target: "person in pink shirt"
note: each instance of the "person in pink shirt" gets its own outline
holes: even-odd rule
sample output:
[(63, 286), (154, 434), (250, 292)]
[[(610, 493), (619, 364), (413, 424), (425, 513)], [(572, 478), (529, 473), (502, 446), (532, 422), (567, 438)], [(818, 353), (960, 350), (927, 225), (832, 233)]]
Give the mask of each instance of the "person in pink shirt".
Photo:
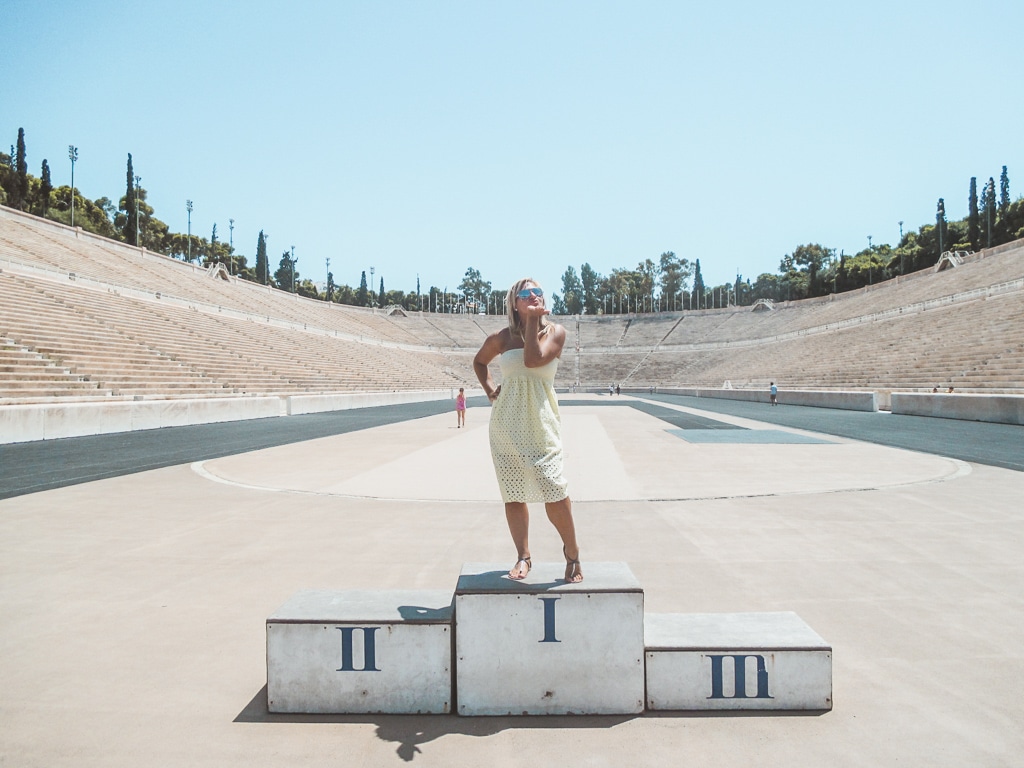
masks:
[(465, 426), (466, 398), (465, 399), (464, 388), (460, 387), (455, 402), (455, 407), (457, 414), (457, 428), (461, 428)]

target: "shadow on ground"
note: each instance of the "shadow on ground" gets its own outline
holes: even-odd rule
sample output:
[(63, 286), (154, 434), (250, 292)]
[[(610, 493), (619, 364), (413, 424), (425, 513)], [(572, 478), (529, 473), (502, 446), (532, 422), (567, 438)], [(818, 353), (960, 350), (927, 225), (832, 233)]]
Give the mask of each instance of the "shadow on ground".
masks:
[(814, 717), (824, 715), (828, 711), (763, 711), (647, 712), (637, 715), (594, 715), (474, 717), (465, 717), (457, 715), (325, 714), (285, 714), (269, 713), (267, 705), (267, 688), (265, 685), (235, 718), (234, 723), (351, 724), (375, 724), (377, 739), (396, 744), (396, 753), (403, 761), (410, 762), (423, 752), (421, 746), (450, 735), (486, 737), (508, 730), (608, 729), (639, 718), (743, 718)]

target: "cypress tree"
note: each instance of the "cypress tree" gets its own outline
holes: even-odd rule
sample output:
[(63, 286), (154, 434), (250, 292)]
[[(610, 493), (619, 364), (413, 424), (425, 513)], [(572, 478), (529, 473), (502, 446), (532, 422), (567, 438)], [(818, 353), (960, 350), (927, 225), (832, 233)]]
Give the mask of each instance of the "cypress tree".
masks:
[(368, 298), (368, 290), (365, 269), (361, 274), (361, 279), (356, 299), (357, 306), (367, 306)]
[(383, 278), (381, 278), (380, 281), (379, 293), (378, 302), (378, 306), (384, 307), (385, 303), (385, 292)]
[(51, 173), (46, 159), (42, 160), (41, 175), (41, 182), (39, 192), (39, 198), (41, 215), (45, 217), (48, 211), (50, 196), (53, 189), (51, 178)]
[(255, 268), (257, 282), (266, 286), (268, 270), (266, 242), (263, 230), (260, 230), (258, 237)]
[(1000, 192), (999, 213), (1001, 217), (1005, 215), (1009, 207), (1010, 203), (1009, 181), (1008, 177), (1007, 166), (1003, 165), (1002, 168), (1000, 182)]
[(124, 207), (125, 215), (125, 222), (122, 234), (125, 242), (131, 245), (136, 245), (137, 221), (136, 193), (134, 185), (134, 176), (132, 158), (131, 153), (128, 153), (126, 178), (127, 177), (126, 191)]
[(15, 164), (16, 179), (15, 180), (15, 198), (12, 202), (12, 206), (21, 210), (25, 210), (28, 205), (28, 170), (26, 154), (26, 148), (23, 128), (19, 128), (18, 134)]
[(968, 237), (972, 250), (980, 250), (980, 221), (976, 177), (971, 177), (970, 183), (969, 202), (968, 225)]
[(701, 299), (705, 293), (705, 287), (701, 271), (699, 257), (695, 262), (695, 267), (693, 288), (695, 296), (697, 297), (697, 307), (699, 310)]

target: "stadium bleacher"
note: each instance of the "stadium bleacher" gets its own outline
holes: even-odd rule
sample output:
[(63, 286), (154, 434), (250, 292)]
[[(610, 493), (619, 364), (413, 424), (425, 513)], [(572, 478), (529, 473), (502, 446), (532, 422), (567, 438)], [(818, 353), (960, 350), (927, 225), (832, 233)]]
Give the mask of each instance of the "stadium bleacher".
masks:
[[(64, 402), (97, 399), (201, 398), (442, 389), (475, 385), (471, 358), (486, 336), (504, 324), (503, 316), (450, 315), (355, 308), (299, 297), (0, 207), (0, 403)], [(773, 380), (788, 388), (922, 391), (951, 386), (962, 392), (1024, 393), (1024, 240), (967, 257), (959, 266), (941, 271), (930, 269), (843, 294), (776, 304), (772, 311), (754, 312), (749, 307), (636, 315), (561, 317), (570, 335), (556, 384), (606, 388), (610, 382), (631, 387), (703, 386), (764, 387)]]

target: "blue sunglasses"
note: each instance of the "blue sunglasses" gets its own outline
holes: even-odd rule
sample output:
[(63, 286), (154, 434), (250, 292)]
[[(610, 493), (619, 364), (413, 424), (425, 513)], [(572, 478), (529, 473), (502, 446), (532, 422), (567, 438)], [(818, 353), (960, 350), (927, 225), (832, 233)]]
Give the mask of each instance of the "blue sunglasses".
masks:
[(539, 287), (533, 287), (531, 288), (525, 288), (519, 291), (517, 295), (519, 299), (527, 300), (533, 296), (540, 297), (544, 296), (543, 290)]

